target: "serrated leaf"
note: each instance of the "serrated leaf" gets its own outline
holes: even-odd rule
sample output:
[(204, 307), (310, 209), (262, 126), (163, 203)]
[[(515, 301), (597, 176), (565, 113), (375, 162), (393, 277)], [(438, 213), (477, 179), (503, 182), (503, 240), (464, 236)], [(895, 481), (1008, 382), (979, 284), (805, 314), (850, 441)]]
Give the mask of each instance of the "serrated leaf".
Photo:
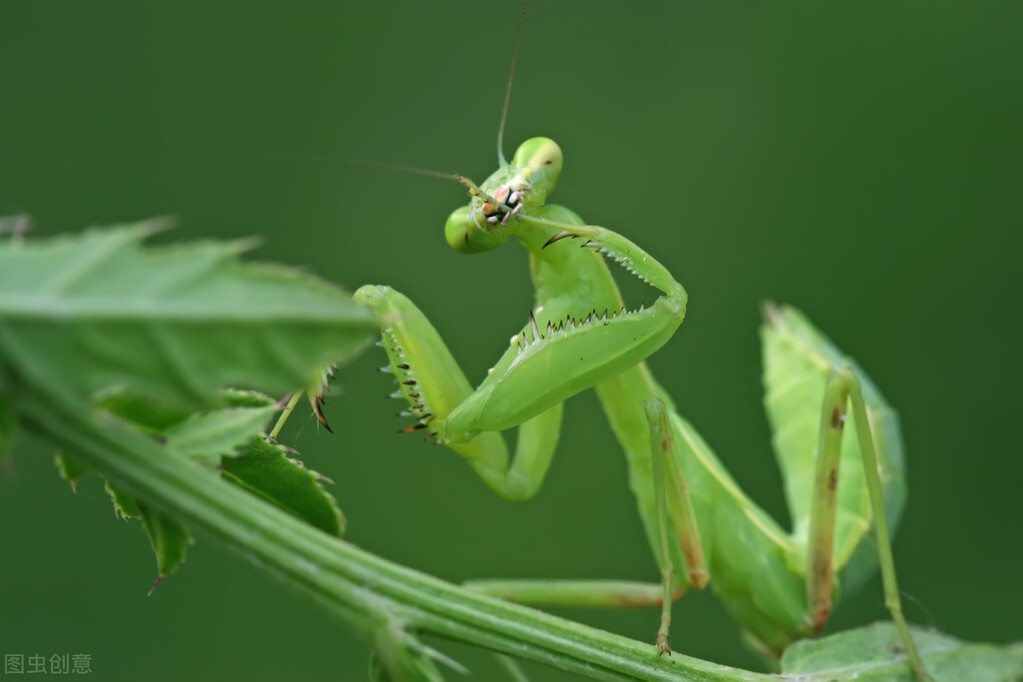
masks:
[(105, 489), (114, 507), (115, 515), (119, 518), (125, 520), (136, 519), (140, 518), (141, 513), (133, 497), (113, 484), (109, 480), (105, 480)]
[(344, 523), (343, 518), (332, 496), (320, 486), (321, 477), (295, 460), (287, 457), (284, 446), (269, 443), (261, 438), (255, 438), (245, 445), (238, 456), (226, 458), (222, 461), (222, 474), (224, 478), (269, 501), (287, 512), (332, 535), (339, 536), (343, 533)]
[(213, 465), (219, 464), (221, 456), (233, 456), (237, 449), (262, 433), (268, 420), (278, 411), (277, 404), (273, 404), (256, 407), (233, 407), (193, 414), (181, 422), (165, 430), (166, 443), (170, 449), (189, 458), (204, 460)]
[[(786, 650), (781, 661), (782, 673), (806, 675), (808, 680), (900, 681), (913, 682), (914, 678), (894, 624), (885, 622), (843, 632), (819, 639), (798, 641)], [(963, 642), (949, 636), (917, 628), (911, 628), (913, 638), (922, 656), (929, 673), (937, 680), (984, 680), (988, 682), (1023, 680), (1023, 648), (1019, 645), (1004, 647)]]
[(183, 525), (161, 513), (144, 505), (139, 505), (139, 509), (143, 526), (149, 538), (157, 560), (160, 579), (174, 571), (186, 558), (187, 548), (192, 542), (191, 533)]
[(182, 421), (192, 414), (194, 410), (184, 406), (169, 405), (157, 402), (123, 390), (104, 391), (98, 398), (99, 404), (111, 413), (151, 434), (160, 434), (166, 429)]
[(73, 491), (75, 491), (78, 479), (89, 469), (77, 459), (67, 455), (63, 452), (57, 452), (55, 455), (55, 463), (62, 478), (69, 483)]
[(257, 391), (250, 391), (234, 389), (226, 389), (221, 391), (222, 403), (224, 407), (250, 408), (256, 408), (276, 406), (278, 402), (270, 397)]
[(370, 313), (354, 303), (345, 291), (292, 269), (239, 262), (238, 255), (247, 247), (241, 243), (201, 242), (174, 246), (144, 247), (141, 242), (159, 228), (151, 222), (41, 240), (0, 244), (0, 368), (87, 399), (101, 391), (120, 389), (164, 403), (192, 408), (210, 405), (220, 387), (235, 386), (281, 394), (307, 385), (319, 368), (353, 355), (371, 338), (376, 327)]
[[(99, 398), (99, 403), (107, 410), (149, 433), (163, 435), (165, 431), (191, 417), (196, 412), (183, 408), (177, 408), (155, 402), (122, 390), (104, 392)], [(260, 408), (278, 405), (277, 401), (261, 392), (233, 389), (220, 390), (216, 407)]]
[(188, 545), (192, 543), (192, 536), (186, 528), (177, 522), (143, 504), (140, 504), (129, 494), (107, 481), (105, 487), (113, 503), (117, 516), (123, 519), (139, 519), (149, 539), (157, 561), (160, 580), (175, 569), (185, 560)]

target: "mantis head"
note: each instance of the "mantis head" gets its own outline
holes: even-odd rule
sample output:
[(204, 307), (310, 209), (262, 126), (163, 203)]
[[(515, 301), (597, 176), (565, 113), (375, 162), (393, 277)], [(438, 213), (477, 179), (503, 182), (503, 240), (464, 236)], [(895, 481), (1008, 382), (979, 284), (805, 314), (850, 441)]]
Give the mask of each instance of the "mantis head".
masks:
[(472, 198), (469, 205), (455, 210), (448, 219), (445, 228), (446, 239), (453, 249), (462, 253), (476, 253), (492, 249), (505, 241), (514, 228), (508, 225), (518, 213), (543, 206), (548, 193), (556, 186), (563, 164), (563, 155), (559, 146), (550, 138), (536, 137), (528, 140), (518, 147), (511, 163), (504, 164), (479, 187), (464, 177), (458, 180), (468, 187)]

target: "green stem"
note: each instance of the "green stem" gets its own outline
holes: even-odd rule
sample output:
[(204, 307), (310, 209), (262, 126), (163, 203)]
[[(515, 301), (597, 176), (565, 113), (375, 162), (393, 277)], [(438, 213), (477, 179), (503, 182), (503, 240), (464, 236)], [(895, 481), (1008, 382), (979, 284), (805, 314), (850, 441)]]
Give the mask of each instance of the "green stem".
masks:
[(276, 441), (280, 432), (303, 395), (304, 391), (295, 391), (290, 398), (271, 431), (267, 437), (272, 441)]
[(658, 656), (652, 643), (642, 643), (469, 591), (383, 559), (321, 532), (188, 461), (174, 456), (154, 441), (103, 412), (53, 396), (44, 402), (33, 395), (25, 395), (18, 407), (26, 425), (145, 502), (189, 526), (210, 535), (318, 603), (368, 641), (383, 623), (399, 623), (412, 632), (427, 633), (554, 666), (596, 680), (762, 680), (771, 677), (730, 668), (679, 655)]

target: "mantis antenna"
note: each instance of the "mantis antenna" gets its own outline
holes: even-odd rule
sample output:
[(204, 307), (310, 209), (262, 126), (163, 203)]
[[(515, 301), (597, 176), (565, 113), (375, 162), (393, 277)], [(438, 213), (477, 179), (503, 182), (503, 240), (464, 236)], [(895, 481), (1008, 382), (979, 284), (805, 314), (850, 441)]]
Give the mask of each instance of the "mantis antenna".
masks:
[(481, 189), (470, 179), (457, 173), (450, 173), (411, 166), (363, 159), (348, 159), (340, 157), (328, 157), (315, 155), (274, 151), (275, 150), (252, 150), (258, 155), (303, 162), (331, 165), (342, 165), (378, 168), (387, 171), (453, 180), (468, 188), (470, 195), (494, 203), (500, 203)]
[[(259, 155), (306, 162), (333, 165), (337, 164), (354, 166), (373, 167), (389, 171), (454, 180), (468, 188), (470, 195), (495, 204), (500, 203), (484, 191), (470, 179), (457, 173), (448, 173), (399, 164), (365, 160), (326, 157), (315, 155), (292, 153), (261, 149), (251, 150)], [(503, 139), (516, 67), (522, 41), (525, 20), (528, 8), (528, 0), (523, 0), (519, 20), (499, 126), (497, 141), (498, 158), (501, 166), (508, 165), (503, 152)]]
[(528, 7), (528, 0), (523, 0), (517, 33), (505, 95), (499, 126), (497, 141), (497, 145), (499, 164), (502, 166), (508, 165), (503, 152), (503, 140), (516, 66), (522, 40), (524, 25)]

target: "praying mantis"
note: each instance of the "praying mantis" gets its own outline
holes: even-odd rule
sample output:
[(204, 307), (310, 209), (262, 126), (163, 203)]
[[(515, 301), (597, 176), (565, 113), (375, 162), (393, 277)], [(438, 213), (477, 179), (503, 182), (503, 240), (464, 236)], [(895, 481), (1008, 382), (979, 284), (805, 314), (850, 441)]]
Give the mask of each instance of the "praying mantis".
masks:
[[(905, 493), (898, 417), (863, 371), (795, 309), (765, 305), (762, 330), (765, 400), (794, 529), (788, 532), (746, 496), (693, 427), (681, 415), (643, 361), (669, 341), (685, 317), (688, 296), (682, 284), (652, 255), (618, 232), (588, 224), (569, 208), (547, 203), (563, 168), (563, 153), (555, 141), (540, 136), (523, 142), (508, 162), (501, 151), (510, 80), (498, 136), (499, 168), (479, 186), (461, 175), (453, 177), (468, 189), (470, 201), (453, 212), (445, 224), (445, 238), (454, 251), (465, 254), (487, 253), (508, 241), (517, 241), (528, 251), (535, 302), (527, 321), (475, 389), (425, 315), (409, 298), (387, 286), (362, 286), (354, 299), (374, 312), (398, 390), (391, 396), (409, 403), (402, 414), (415, 419), (403, 432), (417, 431), (461, 456), (495, 493), (510, 500), (527, 500), (539, 490), (556, 450), (564, 400), (593, 387), (628, 462), (630, 485), (662, 578), (659, 584), (479, 581), (472, 587), (509, 599), (540, 604), (661, 605), (656, 653), (668, 653), (671, 604), (688, 590), (712, 587), (749, 636), (762, 650), (777, 655), (794, 639), (816, 633), (824, 626), (841, 590), (853, 589), (879, 567), (883, 575), (886, 603), (900, 632), (909, 666), (920, 679), (929, 679), (902, 613), (887, 527), (898, 519)], [(657, 289), (659, 296), (650, 307), (629, 308), (617, 287), (608, 262)], [(515, 451), (510, 454), (501, 431), (518, 428)]]

